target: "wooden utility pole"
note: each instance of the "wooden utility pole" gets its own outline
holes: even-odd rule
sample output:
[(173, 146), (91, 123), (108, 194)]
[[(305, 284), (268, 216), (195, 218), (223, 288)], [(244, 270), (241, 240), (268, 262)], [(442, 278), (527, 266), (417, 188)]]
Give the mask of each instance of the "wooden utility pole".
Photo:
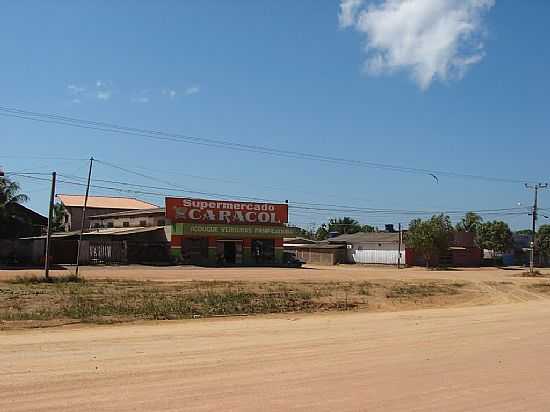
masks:
[(399, 231), (398, 250), (398, 262), (397, 266), (399, 270), (401, 267), (401, 258), (402, 240), (402, 232), (401, 223), (399, 223), (398, 226)]
[(84, 228), (86, 212), (88, 198), (91, 180), (92, 170), (94, 160), (92, 156), (90, 159), (89, 171), (86, 190), (84, 202), (81, 219), (81, 225), (78, 243), (77, 250), (77, 254), (75, 274), (78, 277), (80, 261), (81, 247)]
[(47, 230), (45, 250), (45, 268), (44, 275), (46, 279), (49, 279), (50, 253), (51, 245), (51, 239), (52, 223), (54, 216), (53, 217), (54, 205), (55, 192), (56, 180), (56, 172), (52, 172), (51, 194), (50, 198), (49, 207), (48, 221)]
[(525, 188), (534, 189), (534, 202), (531, 215), (532, 217), (532, 236), (530, 252), (530, 273), (533, 274), (534, 270), (534, 254), (536, 235), (536, 223), (538, 216), (537, 217), (538, 201), (538, 190), (543, 189), (548, 187), (548, 183), (540, 183), (533, 185), (525, 184)]

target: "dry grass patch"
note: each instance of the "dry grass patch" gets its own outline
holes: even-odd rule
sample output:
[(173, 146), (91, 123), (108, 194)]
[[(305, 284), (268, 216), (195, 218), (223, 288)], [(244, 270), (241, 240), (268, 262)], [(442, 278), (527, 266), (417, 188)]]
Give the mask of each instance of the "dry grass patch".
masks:
[(0, 284), (0, 320), (5, 322), (28, 321), (76, 320), (87, 322), (113, 322), (143, 319), (177, 319), (232, 315), (339, 310), (393, 310), (397, 307), (412, 304), (419, 306), (447, 302), (452, 297), (460, 295), (463, 284), (432, 281), (410, 283), (390, 281), (370, 282), (310, 282), (306, 281), (282, 282), (198, 281), (171, 283), (143, 281), (92, 280), (65, 277), (53, 279), (47, 282), (42, 278), (18, 278)]
[(520, 274), (521, 277), (526, 277), (545, 278), (550, 278), (550, 273), (546, 273), (542, 272), (539, 270), (535, 270), (531, 273), (530, 271), (525, 271)]

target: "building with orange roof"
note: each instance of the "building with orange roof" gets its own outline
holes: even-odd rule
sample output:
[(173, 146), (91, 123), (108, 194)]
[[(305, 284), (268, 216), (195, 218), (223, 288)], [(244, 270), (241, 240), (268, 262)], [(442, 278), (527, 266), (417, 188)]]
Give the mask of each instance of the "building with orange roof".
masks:
[[(83, 227), (87, 230), (90, 226), (90, 218), (94, 216), (135, 210), (152, 209), (158, 208), (158, 206), (138, 199), (125, 197), (93, 196), (89, 196), (87, 201), (86, 216)], [(64, 230), (69, 231), (80, 230), (82, 218), (85, 196), (81, 195), (76, 195), (58, 194), (57, 198), (62, 206), (64, 214), (63, 219)]]

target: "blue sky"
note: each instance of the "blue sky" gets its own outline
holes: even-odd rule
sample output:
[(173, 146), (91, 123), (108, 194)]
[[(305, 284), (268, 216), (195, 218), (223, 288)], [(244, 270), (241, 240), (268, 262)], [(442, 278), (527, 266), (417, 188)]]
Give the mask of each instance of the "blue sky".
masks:
[[(343, 21), (339, 1), (165, 1), (159, 2), (131, 1), (23, 1), (6, 3), (0, 16), (1, 92), (0, 105), (135, 127), (395, 165), (515, 179), (550, 180), (548, 165), (550, 127), (548, 31), (549, 1), (468, 0), (469, 10), (453, 0), (412, 0), (419, 5), (411, 11), (397, 7), (399, 1), (357, 1), (349, 21)], [(518, 183), (502, 183), (439, 176), (439, 184), (431, 176), (276, 157), (40, 123), (0, 116), (2, 143), (0, 163), (6, 170), (62, 173), (85, 176), (86, 162), (29, 158), (56, 156), (79, 158), (95, 157), (199, 191), (304, 202), (346, 204), (362, 207), (415, 210), (470, 210), (508, 208), (531, 204), (533, 195)], [(425, 30), (458, 15), (455, 33), (448, 30), (404, 44), (407, 34), (396, 21), (417, 22)], [(49, 191), (47, 182), (18, 179), (31, 198), (30, 207), (45, 213)], [(159, 183), (98, 164), (93, 177), (150, 185)], [(323, 222), (333, 211), (293, 211), (290, 221), (304, 225)], [(364, 224), (408, 223), (410, 216), (356, 215)], [(516, 229), (529, 226), (529, 216), (500, 216)], [(453, 46), (434, 51), (432, 44), (447, 36)], [(57, 193), (80, 193), (83, 188), (61, 184)], [(541, 206), (550, 208), (550, 189), (540, 196)], [(161, 197), (139, 196), (162, 205)], [(91, 194), (115, 194), (94, 188)]]

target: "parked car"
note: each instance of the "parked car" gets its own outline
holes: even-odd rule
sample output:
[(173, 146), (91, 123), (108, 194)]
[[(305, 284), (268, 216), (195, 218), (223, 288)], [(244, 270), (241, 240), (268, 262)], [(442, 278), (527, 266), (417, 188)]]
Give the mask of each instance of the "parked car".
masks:
[(297, 258), (294, 252), (284, 251), (283, 261), (287, 266), (292, 267), (300, 268), (305, 262), (302, 261)]

